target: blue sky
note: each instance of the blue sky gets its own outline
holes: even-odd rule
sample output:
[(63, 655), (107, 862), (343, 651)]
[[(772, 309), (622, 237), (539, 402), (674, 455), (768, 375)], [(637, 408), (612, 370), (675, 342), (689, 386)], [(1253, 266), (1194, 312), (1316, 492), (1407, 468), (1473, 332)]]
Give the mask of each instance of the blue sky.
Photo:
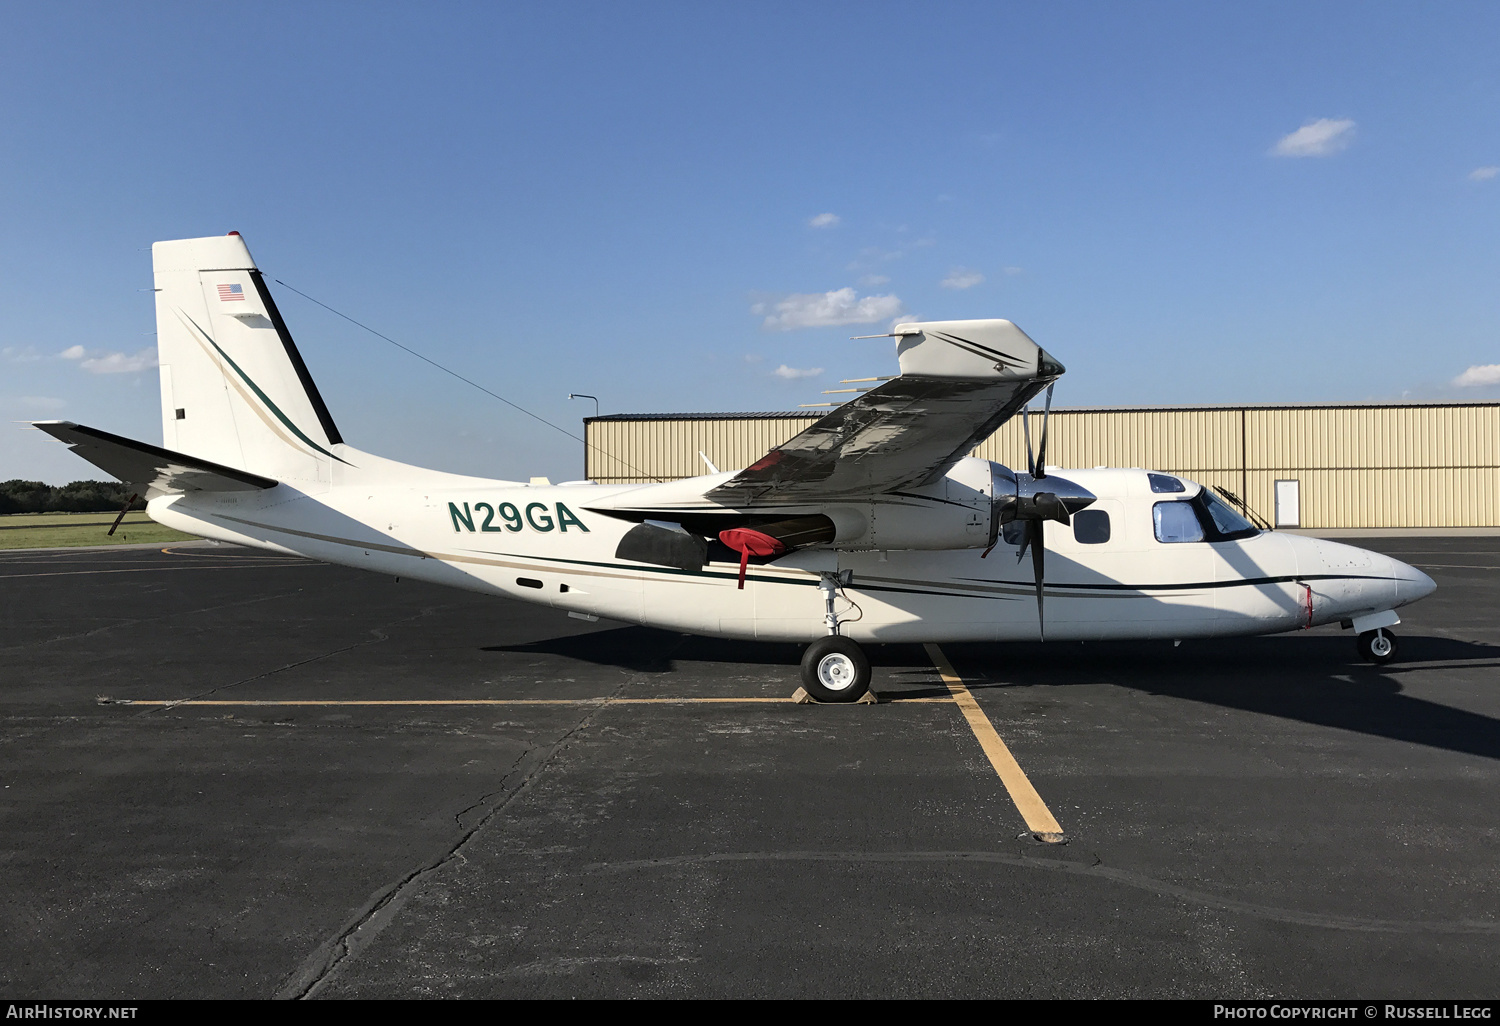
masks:
[[(240, 230), (264, 270), (575, 432), (592, 405), (567, 393), (596, 393), (605, 412), (780, 410), (815, 401), (839, 379), (894, 372), (890, 341), (848, 341), (906, 318), (1009, 317), (1068, 366), (1060, 405), (1500, 398), (1500, 6), (1493, 4), (923, 4), (56, 4), (7, 7), (0, 46), (0, 413), (8, 421), (60, 417), (158, 441), (149, 243)], [(494, 476), (579, 476), (582, 447), (273, 284), (284, 313), (347, 441), (397, 459)], [(100, 475), (46, 436), (7, 425), (0, 432), (0, 476), (62, 481)]]

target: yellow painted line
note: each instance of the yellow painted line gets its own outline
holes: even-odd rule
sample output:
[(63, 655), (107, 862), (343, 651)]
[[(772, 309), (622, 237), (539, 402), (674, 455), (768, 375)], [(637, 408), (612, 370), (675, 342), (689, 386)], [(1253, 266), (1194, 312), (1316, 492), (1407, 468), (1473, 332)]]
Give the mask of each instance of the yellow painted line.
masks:
[(949, 661), (937, 645), (928, 643), (924, 646), (984, 751), (1030, 830), (1042, 840), (1055, 843), (1064, 839), (1062, 829)]
[(279, 553), (269, 556), (256, 555), (243, 552), (220, 552), (204, 550), (191, 550), (183, 551), (179, 546), (192, 543), (177, 543), (160, 549), (160, 553), (183, 557), (230, 559), (243, 559), (266, 565), (329, 565), (309, 557), (294, 556)]
[[(710, 704), (793, 703), (793, 698), (761, 697), (732, 697), (728, 698), (634, 698), (532, 699), (375, 700), (148, 700), (112, 699), (103, 704), (131, 706), (172, 707), (194, 706), (199, 707), (295, 707), (318, 706), (396, 706), (400, 707), (441, 706), (554, 706), (668, 704)], [(892, 702), (911, 703), (952, 702), (951, 697), (926, 697), (907, 699), (893, 699)]]

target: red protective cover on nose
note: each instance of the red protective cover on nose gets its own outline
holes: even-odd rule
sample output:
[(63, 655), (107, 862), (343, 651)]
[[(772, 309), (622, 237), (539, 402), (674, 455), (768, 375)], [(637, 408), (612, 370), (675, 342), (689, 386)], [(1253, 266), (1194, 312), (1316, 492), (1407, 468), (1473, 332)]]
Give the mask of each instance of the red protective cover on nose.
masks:
[(719, 532), (719, 540), (728, 547), (741, 553), (738, 588), (743, 590), (749, 556), (777, 556), (786, 552), (786, 546), (777, 538), (751, 528), (737, 528)]

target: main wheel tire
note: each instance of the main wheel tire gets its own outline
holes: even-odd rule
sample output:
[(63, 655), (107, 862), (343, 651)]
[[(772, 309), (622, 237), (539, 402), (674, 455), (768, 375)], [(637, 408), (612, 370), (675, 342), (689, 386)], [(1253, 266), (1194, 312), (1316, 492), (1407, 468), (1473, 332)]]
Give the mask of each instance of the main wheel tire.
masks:
[(1361, 633), (1357, 640), (1359, 655), (1366, 661), (1379, 665), (1391, 662), (1396, 658), (1398, 651), (1396, 635), (1385, 627)]
[(843, 636), (826, 636), (812, 643), (805, 652), (801, 665), (801, 675), (804, 687), (811, 696), (820, 702), (845, 703), (857, 701), (868, 691), (871, 674), (869, 661), (858, 644)]

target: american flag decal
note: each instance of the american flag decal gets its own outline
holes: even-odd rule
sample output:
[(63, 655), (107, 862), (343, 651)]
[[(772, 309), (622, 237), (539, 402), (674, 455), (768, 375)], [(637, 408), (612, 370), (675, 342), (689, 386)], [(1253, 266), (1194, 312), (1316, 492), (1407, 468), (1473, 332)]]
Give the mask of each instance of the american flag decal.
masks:
[(244, 301), (245, 298), (242, 285), (238, 284), (221, 284), (217, 286), (219, 297), (221, 301)]

